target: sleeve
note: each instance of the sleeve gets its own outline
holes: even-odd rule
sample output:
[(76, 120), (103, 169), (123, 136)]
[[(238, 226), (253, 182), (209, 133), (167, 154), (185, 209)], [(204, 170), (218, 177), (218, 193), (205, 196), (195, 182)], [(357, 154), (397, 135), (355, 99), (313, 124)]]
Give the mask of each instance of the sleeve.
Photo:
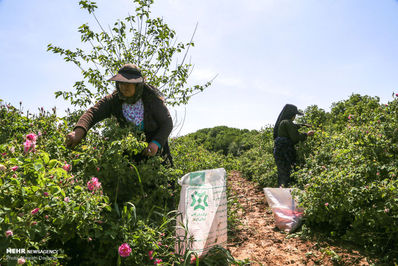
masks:
[(151, 140), (152, 141), (157, 142), (162, 146), (160, 147), (164, 147), (173, 128), (173, 124), (172, 119), (168, 110), (165, 104), (162, 100), (155, 97), (155, 98), (152, 103), (154, 118), (158, 126), (158, 128), (154, 134)]
[(79, 127), (84, 129), (87, 133), (89, 129), (99, 122), (106, 118), (110, 117), (111, 113), (111, 110), (112, 102), (114, 99), (114, 95), (109, 95), (103, 98), (92, 107), (90, 108), (82, 115), (77, 123), (74, 128), (75, 129)]
[(299, 126), (298, 128), (297, 125), (292, 122), (288, 122), (286, 126), (287, 126), (287, 130), (289, 137), (295, 145), (297, 142), (306, 140), (307, 136), (307, 134), (305, 133), (300, 133), (298, 130)]

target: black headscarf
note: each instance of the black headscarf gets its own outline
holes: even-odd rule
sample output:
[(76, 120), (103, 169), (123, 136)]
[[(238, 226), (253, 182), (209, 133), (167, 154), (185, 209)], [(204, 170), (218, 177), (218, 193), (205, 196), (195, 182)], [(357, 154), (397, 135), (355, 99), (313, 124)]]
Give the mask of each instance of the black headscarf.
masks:
[(285, 120), (289, 120), (293, 118), (293, 116), (297, 114), (299, 115), (303, 115), (303, 113), (299, 112), (297, 107), (294, 105), (290, 104), (286, 104), (280, 113), (274, 127), (273, 134), (274, 139), (276, 139), (278, 136), (278, 129), (281, 122), (281, 121)]

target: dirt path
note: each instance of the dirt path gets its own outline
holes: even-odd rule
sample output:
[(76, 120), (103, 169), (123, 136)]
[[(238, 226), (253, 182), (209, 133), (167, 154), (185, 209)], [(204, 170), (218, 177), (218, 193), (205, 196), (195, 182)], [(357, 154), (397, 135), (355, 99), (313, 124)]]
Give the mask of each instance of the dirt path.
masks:
[(251, 265), (369, 265), (366, 259), (357, 252), (344, 250), (344, 249), (315, 241), (302, 240), (298, 237), (291, 237), (275, 228), (272, 212), (268, 206), (262, 189), (255, 185), (251, 182), (241, 177), (239, 172), (231, 172), (228, 178), (228, 184), (231, 189), (232, 197), (235, 195), (241, 208), (236, 209), (236, 214), (242, 224), (237, 227), (237, 231), (234, 237), (229, 239), (228, 249), (235, 258), (241, 260), (248, 258), (252, 263)]

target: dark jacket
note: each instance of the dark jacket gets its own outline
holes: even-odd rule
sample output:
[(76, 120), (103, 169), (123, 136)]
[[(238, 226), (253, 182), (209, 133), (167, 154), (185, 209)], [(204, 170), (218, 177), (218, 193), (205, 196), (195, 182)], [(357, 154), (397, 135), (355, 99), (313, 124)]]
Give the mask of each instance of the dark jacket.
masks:
[[(296, 151), (294, 145), (300, 141), (304, 141), (307, 137), (307, 133), (301, 133), (298, 131), (301, 125), (293, 123), (292, 118), (297, 114), (302, 115), (302, 113), (298, 111), (297, 107), (291, 104), (286, 104), (279, 115), (274, 127), (274, 152), (273, 152), (278, 168), (289, 168), (295, 163), (297, 158)], [(286, 171), (290, 173), (290, 170)], [(290, 178), (288, 176), (287, 180)]]
[(292, 120), (282, 120), (279, 125), (277, 137), (284, 137), (289, 138), (293, 145), (298, 143), (299, 141), (303, 141), (307, 139), (307, 134), (305, 133), (301, 133), (297, 130), (302, 126), (298, 124), (294, 124)]
[(297, 107), (294, 105), (290, 104), (286, 104), (280, 113), (274, 126), (273, 132), (273, 136), (275, 140), (278, 136), (279, 127), (280, 123), (284, 120), (291, 120), (296, 114), (301, 115), (303, 115), (303, 113), (299, 112)]
[[(145, 84), (142, 97), (144, 108), (144, 131), (147, 142), (156, 141), (163, 147), (168, 149), (167, 141), (173, 127), (172, 119), (168, 110), (164, 103), (149, 85)], [(117, 91), (116, 91), (106, 96), (85, 112), (80, 118), (74, 128), (80, 127), (87, 131), (98, 122), (111, 116), (115, 116), (120, 125), (125, 125), (127, 122), (122, 113), (122, 100), (120, 99)]]

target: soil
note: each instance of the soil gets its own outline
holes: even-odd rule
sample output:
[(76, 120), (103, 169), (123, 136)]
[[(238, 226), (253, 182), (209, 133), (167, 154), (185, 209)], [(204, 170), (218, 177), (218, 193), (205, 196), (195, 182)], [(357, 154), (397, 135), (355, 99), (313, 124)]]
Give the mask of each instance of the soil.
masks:
[(233, 236), (229, 238), (228, 249), (236, 260), (243, 260), (248, 259), (250, 262), (246, 265), (369, 265), (368, 259), (357, 251), (314, 239), (309, 240), (299, 237), (300, 233), (292, 234), (287, 234), (275, 227), (273, 215), (271, 210), (268, 206), (262, 189), (253, 183), (242, 177), (240, 173), (235, 171), (230, 173), (228, 177), (228, 185), (231, 193), (230, 198), (235, 198), (238, 203), (230, 210), (235, 213), (236, 220), (240, 222), (233, 229)]

